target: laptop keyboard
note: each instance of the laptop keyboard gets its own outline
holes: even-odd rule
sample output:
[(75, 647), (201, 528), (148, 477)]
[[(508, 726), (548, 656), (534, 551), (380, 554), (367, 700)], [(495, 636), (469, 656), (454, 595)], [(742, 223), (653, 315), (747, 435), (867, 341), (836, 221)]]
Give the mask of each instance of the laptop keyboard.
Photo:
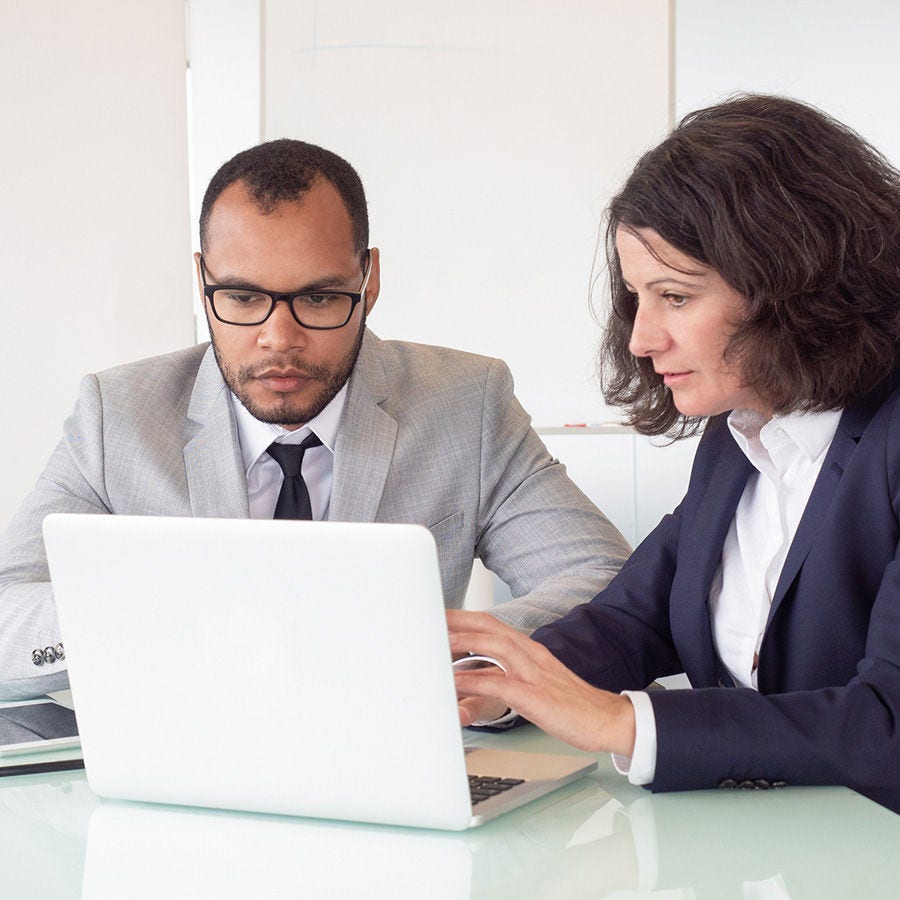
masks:
[(523, 779), (511, 779), (487, 776), (468, 775), (472, 806), (478, 803), (518, 785), (524, 783)]

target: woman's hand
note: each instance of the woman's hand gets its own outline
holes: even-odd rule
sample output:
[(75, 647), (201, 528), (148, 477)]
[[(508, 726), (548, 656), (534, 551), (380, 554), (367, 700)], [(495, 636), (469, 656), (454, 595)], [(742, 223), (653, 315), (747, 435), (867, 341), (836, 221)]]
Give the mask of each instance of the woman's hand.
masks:
[(447, 613), (451, 649), (454, 655), (469, 652), (495, 657), (505, 668), (505, 672), (495, 667), (458, 671), (455, 678), (461, 705), (468, 698), (491, 698), (498, 702), (495, 708), (510, 707), (548, 733), (578, 748), (592, 752), (608, 751), (627, 756), (632, 756), (634, 741), (634, 715), (632, 705), (628, 698), (592, 687), (565, 667), (546, 648), (486, 613), (452, 610)]

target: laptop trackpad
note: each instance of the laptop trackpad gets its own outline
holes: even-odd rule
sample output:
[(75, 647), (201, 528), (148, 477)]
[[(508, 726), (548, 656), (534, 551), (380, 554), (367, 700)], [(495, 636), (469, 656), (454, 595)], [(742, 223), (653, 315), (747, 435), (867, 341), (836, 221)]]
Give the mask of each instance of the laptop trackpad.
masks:
[(500, 750), (489, 748), (467, 748), (465, 757), (468, 774), (473, 775), (523, 779), (527, 781), (566, 779), (571, 776), (583, 774), (596, 768), (597, 762), (594, 758), (583, 756)]

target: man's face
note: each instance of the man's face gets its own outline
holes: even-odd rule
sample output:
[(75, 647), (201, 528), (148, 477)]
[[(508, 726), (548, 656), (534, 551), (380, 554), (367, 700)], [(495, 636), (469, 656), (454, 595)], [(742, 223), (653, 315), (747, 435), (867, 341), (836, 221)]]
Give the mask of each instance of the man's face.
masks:
[[(246, 286), (281, 293), (321, 289), (359, 291), (364, 272), (355, 250), (350, 217), (335, 187), (321, 179), (298, 201), (281, 203), (269, 214), (263, 215), (241, 181), (226, 188), (215, 203), (208, 224), (204, 261), (208, 283)], [(358, 303), (349, 322), (343, 328), (321, 331), (305, 329), (294, 320), (287, 303), (279, 302), (268, 319), (259, 326), (237, 326), (218, 322), (204, 299), (216, 359), (226, 383), (255, 418), (295, 430), (316, 416), (335, 396), (349, 376), (359, 352), (366, 316), (376, 301), (380, 287), (378, 251), (373, 248), (370, 274), (364, 303)]]

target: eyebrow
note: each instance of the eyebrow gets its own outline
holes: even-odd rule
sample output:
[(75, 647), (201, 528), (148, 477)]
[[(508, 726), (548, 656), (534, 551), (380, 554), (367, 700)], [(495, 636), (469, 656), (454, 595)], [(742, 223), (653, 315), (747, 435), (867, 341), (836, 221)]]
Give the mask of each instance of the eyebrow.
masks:
[[(338, 288), (344, 288), (348, 280), (343, 276), (334, 274), (332, 275), (324, 276), (308, 284), (285, 293), (313, 292), (317, 290), (328, 290)], [(251, 290), (264, 291), (272, 293), (278, 293), (260, 285), (254, 284), (232, 275), (227, 275), (221, 280), (213, 280), (207, 283), (213, 284), (245, 288)], [(207, 267), (207, 276), (212, 276)]]
[[(655, 287), (661, 284), (670, 284), (686, 288), (695, 288), (702, 285), (705, 280), (702, 275), (698, 275), (698, 281), (694, 282), (684, 281), (675, 278), (667, 277), (655, 279), (649, 282), (644, 286), (648, 288)], [(623, 279), (623, 282), (628, 290), (634, 291), (632, 285)]]

